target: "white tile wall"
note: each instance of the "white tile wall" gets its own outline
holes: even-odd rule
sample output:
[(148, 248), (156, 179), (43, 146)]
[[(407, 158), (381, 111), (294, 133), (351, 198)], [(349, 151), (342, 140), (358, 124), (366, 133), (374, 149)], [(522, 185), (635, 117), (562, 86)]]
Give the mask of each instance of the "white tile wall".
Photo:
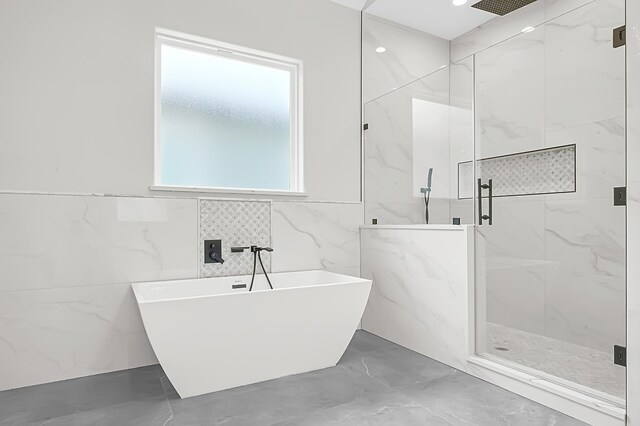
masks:
[(1, 194), (0, 199), (0, 234), (4, 243), (0, 246), (1, 291), (95, 285), (196, 276), (197, 272), (194, 227), (198, 221), (196, 200), (42, 195), (15, 195)]
[(449, 207), (450, 191), (449, 102), (449, 69), (444, 69), (380, 98), (365, 104), (365, 121), (369, 123), (369, 128), (365, 133), (364, 157), (365, 161), (365, 210), (366, 224), (375, 218), (382, 224), (415, 224), (424, 223), (424, 200), (419, 188), (426, 187), (428, 168), (434, 168), (430, 206), (430, 223), (450, 223)]
[(474, 95), (473, 58), (469, 57), (451, 65), (450, 69), (450, 139), (449, 143), (450, 149), (449, 172), (450, 192), (449, 213), (451, 218), (459, 217), (462, 224), (474, 224), (474, 207), (473, 200), (458, 200), (458, 163), (474, 160), (474, 118), (472, 109)]
[(452, 366), (461, 369), (465, 369), (468, 352), (468, 273), (473, 272), (466, 269), (471, 228), (462, 227), (447, 229), (401, 229), (365, 228), (361, 229), (362, 276), (373, 280), (372, 289), (362, 323), (363, 329)]
[(3, 367), (0, 371), (0, 390), (8, 389), (131, 368), (157, 363), (144, 331), (135, 300), (129, 283), (118, 284), (83, 286), (34, 290), (0, 291), (0, 363)]
[[(4, 237), (0, 252), (0, 270), (4, 271), (0, 285), (0, 386), (2, 390), (152, 364), (157, 362), (148, 342), (130, 286), (131, 282), (180, 278), (195, 278), (199, 275), (230, 275), (251, 273), (252, 258), (250, 253), (231, 255), (231, 245), (270, 245), (273, 232), (274, 270), (281, 271), (313, 269), (324, 269), (359, 276), (359, 249), (358, 228), (364, 217), (361, 203), (277, 202), (273, 206), (270, 201), (82, 196), (0, 194), (0, 233)], [(205, 268), (202, 250), (204, 239), (223, 239), (225, 269)], [(265, 252), (265, 264), (271, 270), (271, 257)]]
[(0, 390), (153, 364), (156, 360), (147, 340), (130, 286), (133, 281), (197, 277), (197, 204), (196, 200), (114, 197), (0, 194), (0, 233), (4, 237), (0, 251), (0, 269), (4, 273), (0, 282), (0, 378)]
[(276, 272), (321, 269), (358, 276), (360, 275), (360, 257), (358, 228), (363, 222), (363, 207), (361, 203), (322, 203), (300, 202), (273, 202), (272, 238), (274, 251), (272, 255), (272, 270)]
[(612, 187), (623, 186), (625, 179), (624, 159), (625, 155), (625, 127), (624, 116), (553, 131), (546, 132), (546, 143), (550, 146), (571, 143), (577, 143), (576, 158), (576, 170), (577, 178), (576, 195), (569, 194), (549, 198), (577, 198), (581, 199), (594, 198), (610, 198), (612, 194)]
[(477, 129), (476, 158), (486, 158), (544, 148), (544, 72), (543, 67), (545, 50), (543, 30), (537, 30), (530, 33), (523, 34), (477, 54), (475, 70), (476, 92), (475, 108)]

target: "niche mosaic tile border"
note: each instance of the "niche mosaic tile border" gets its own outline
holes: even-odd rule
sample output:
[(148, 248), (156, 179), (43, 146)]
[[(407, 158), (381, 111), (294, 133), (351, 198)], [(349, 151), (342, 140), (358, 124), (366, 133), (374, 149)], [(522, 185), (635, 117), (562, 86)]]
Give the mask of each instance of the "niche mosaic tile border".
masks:
[[(484, 180), (493, 179), (493, 193), (495, 197), (565, 193), (576, 191), (576, 144), (513, 154), (503, 156), (480, 159), (477, 165), (477, 175)], [(474, 195), (473, 161), (458, 163), (458, 199), (471, 199)]]
[[(230, 246), (248, 246), (252, 245), (271, 246), (271, 201), (244, 201), (199, 199), (199, 269), (200, 277), (207, 277), (245, 275), (251, 274), (253, 267), (253, 254), (249, 252), (241, 253), (230, 253)], [(222, 239), (222, 256), (225, 261), (225, 264), (204, 264), (204, 241), (211, 239)], [(271, 272), (271, 253), (262, 252), (262, 259), (268, 272)]]

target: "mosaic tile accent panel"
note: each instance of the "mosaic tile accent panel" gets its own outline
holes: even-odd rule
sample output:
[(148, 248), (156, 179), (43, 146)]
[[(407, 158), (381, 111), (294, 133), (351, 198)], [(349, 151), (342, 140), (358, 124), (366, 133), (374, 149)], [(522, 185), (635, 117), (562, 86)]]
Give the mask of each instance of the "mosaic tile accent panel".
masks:
[[(247, 275), (252, 273), (253, 265), (253, 254), (249, 252), (241, 253), (230, 253), (231, 246), (248, 246), (252, 245), (271, 246), (271, 201), (248, 201), (214, 200), (200, 199), (199, 257), (200, 277)], [(225, 264), (204, 264), (204, 240), (221, 239), (223, 248), (222, 253)], [(271, 257), (270, 253), (262, 252), (262, 259), (268, 272), (271, 272)]]
[[(489, 179), (493, 179), (493, 191), (494, 197), (561, 193), (576, 192), (576, 145), (568, 145), (543, 150), (527, 152), (478, 160), (477, 175), (482, 178), (484, 183)], [(472, 162), (459, 163), (459, 199), (465, 199), (472, 198), (474, 185)]]

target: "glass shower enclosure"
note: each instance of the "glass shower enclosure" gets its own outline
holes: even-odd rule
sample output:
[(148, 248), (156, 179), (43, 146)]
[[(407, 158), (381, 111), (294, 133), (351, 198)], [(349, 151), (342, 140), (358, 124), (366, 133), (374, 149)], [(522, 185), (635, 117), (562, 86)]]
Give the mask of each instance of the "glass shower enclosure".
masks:
[(475, 350), (478, 356), (624, 407), (626, 386), (625, 368), (614, 364), (614, 346), (626, 346), (626, 297), (625, 257), (626, 207), (616, 202), (613, 189), (625, 186), (625, 47), (612, 47), (612, 29), (625, 24), (624, 0), (596, 0), (495, 45), (364, 103), (364, 122), (368, 125), (364, 146), (364, 199), (366, 223), (401, 225), (426, 224), (424, 187), (429, 187), (429, 169), (433, 169), (429, 195), (429, 224), (475, 224)]
[(597, 0), (475, 54), (475, 146), (476, 256), (477, 350), (482, 356), (520, 368), (597, 397), (624, 404), (626, 384), (625, 368), (613, 363), (614, 345), (626, 346), (625, 325), (625, 255), (626, 207), (615, 202), (614, 187), (625, 187), (625, 50), (612, 46), (612, 28), (624, 25), (624, 2)]
[(443, 68), (394, 91), (365, 104), (366, 140), (364, 152), (364, 194), (366, 223), (399, 225), (414, 224), (451, 224), (454, 219), (459, 219), (461, 224), (473, 224), (473, 190), (467, 199), (460, 197), (460, 191), (466, 192), (469, 188), (459, 188), (459, 164), (473, 158), (473, 117), (472, 112), (473, 90), (473, 58), (466, 58), (459, 62)]

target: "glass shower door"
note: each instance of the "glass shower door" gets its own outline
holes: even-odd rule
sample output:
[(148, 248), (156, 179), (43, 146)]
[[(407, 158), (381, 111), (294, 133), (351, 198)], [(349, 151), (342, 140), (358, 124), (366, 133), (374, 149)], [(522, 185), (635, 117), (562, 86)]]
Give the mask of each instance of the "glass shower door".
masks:
[(612, 29), (624, 24), (624, 2), (597, 0), (475, 55), (475, 148), (476, 254), (477, 352), (482, 356), (524, 369), (615, 402), (623, 403), (625, 395), (625, 368), (613, 364), (613, 345), (625, 346), (625, 249), (625, 206), (614, 205), (614, 188), (625, 186), (625, 51), (612, 46)]

